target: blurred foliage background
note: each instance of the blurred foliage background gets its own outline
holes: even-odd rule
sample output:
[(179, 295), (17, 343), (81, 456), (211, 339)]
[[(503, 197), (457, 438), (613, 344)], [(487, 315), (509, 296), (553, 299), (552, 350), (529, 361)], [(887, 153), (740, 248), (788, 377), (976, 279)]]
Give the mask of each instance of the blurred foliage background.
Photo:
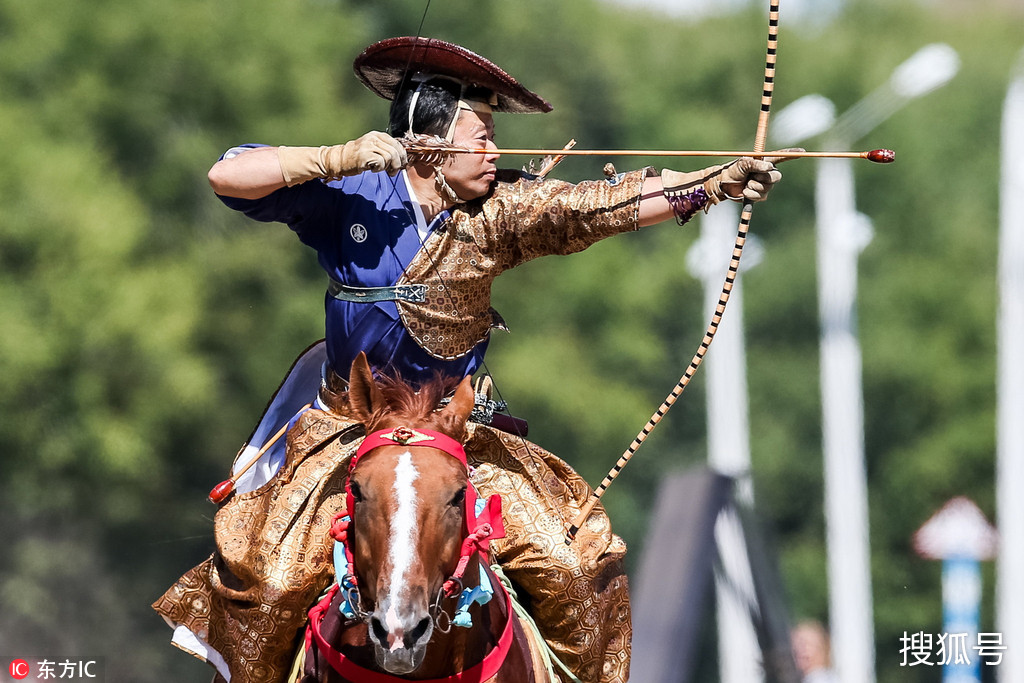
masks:
[[(286, 228), (252, 223), (224, 208), (209, 190), (204, 173), (222, 151), (238, 143), (332, 144), (387, 125), (386, 104), (360, 87), (350, 62), (370, 41), (417, 32), (422, 0), (154, 0), (70, 2), (0, 0), (0, 593), (0, 654), (104, 656), (109, 681), (208, 681), (208, 667), (169, 647), (170, 631), (147, 605), (212, 550), (212, 508), (204, 496), (219, 481), (295, 354), (321, 335), (323, 277), (313, 258)], [(1001, 104), (1011, 67), (1024, 43), (1021, 11), (999, 4), (922, 3), (852, 2), (829, 23), (783, 19), (775, 110), (809, 92), (825, 94), (843, 111), (881, 83), (895, 66), (927, 42), (946, 41), (960, 52), (963, 70), (949, 86), (912, 104), (878, 128), (860, 147), (897, 148), (896, 166), (857, 165), (858, 208), (872, 218), (877, 235), (861, 257), (859, 324), (863, 351), (875, 619), (879, 681), (924, 681), (938, 673), (898, 668), (902, 632), (941, 632), (939, 565), (914, 556), (909, 537), (946, 499), (966, 494), (994, 519), (994, 413), (998, 141)], [(750, 146), (759, 102), (765, 27), (763, 7), (694, 22), (599, 2), (433, 0), (422, 33), (463, 44), (493, 59), (557, 107), (548, 116), (499, 117), (499, 142), (512, 146), (559, 147), (573, 137), (585, 148), (740, 149)], [(488, 365), (513, 412), (530, 420), (532, 439), (561, 455), (596, 484), (675, 383), (704, 333), (700, 286), (685, 269), (685, 254), (697, 233), (696, 222), (683, 228), (670, 223), (605, 242), (579, 256), (538, 260), (500, 278), (494, 300), (514, 331), (493, 340)], [(777, 553), (792, 616), (827, 619), (814, 259), (813, 164), (799, 161), (785, 165), (786, 179), (753, 219), (765, 260), (744, 277), (753, 480), (758, 509)], [(604, 500), (637, 565), (657, 484), (664, 474), (706, 459), (701, 374)], [(554, 175), (571, 180), (600, 176), (604, 159), (570, 159)], [(993, 571), (987, 568), (982, 630), (993, 630)], [(620, 171), (651, 161), (616, 160)]]

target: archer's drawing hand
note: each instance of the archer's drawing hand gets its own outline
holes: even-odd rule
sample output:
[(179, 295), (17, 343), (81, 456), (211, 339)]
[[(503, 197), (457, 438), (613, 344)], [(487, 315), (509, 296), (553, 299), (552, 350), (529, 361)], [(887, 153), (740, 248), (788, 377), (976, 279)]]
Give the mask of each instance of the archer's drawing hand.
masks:
[(315, 178), (335, 179), (359, 174), (365, 171), (384, 171), (393, 175), (406, 166), (408, 161), (405, 149), (397, 140), (383, 132), (372, 131), (352, 141), (340, 145), (316, 147), (278, 147), (278, 157), (287, 186), (293, 186)]

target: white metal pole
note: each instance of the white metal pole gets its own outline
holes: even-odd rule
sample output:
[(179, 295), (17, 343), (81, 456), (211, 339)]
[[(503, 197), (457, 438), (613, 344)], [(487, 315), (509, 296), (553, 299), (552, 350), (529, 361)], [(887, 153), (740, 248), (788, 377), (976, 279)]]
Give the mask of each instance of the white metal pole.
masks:
[(1024, 522), (1024, 497), (1019, 490), (1024, 478), (1024, 328), (1024, 215), (1020, 200), (1024, 179), (1024, 53), (1022, 53), (1011, 82), (1004, 106), (1002, 126), (1000, 201), (998, 352), (997, 390), (997, 524), (1001, 540), (997, 564), (997, 628), (1007, 646), (1004, 658), (997, 670), (1000, 682), (1024, 681)]
[(821, 159), (818, 166), (816, 194), (817, 270), (821, 334), (820, 351), (823, 430), (825, 510), (827, 529), (830, 623), (834, 667), (842, 683), (872, 683), (875, 679), (872, 604), (866, 474), (864, 465), (863, 404), (861, 385), (861, 357), (856, 331), (857, 256), (870, 240), (871, 230), (866, 218), (855, 212), (853, 167), (848, 159)]
[[(742, 279), (738, 276), (731, 292), (729, 308), (716, 333), (713, 350), (705, 360), (708, 458), (711, 468), (736, 479), (736, 499), (745, 504), (753, 503), (753, 490), (750, 478), (750, 459), (747, 390), (743, 333)], [(728, 510), (717, 519), (715, 534), (724, 575), (716, 578), (720, 682), (725, 683), (757, 683), (764, 680), (760, 649), (749, 613), (749, 606), (754, 599), (754, 585), (741, 525), (734, 511)], [(689, 270), (703, 281), (706, 314), (710, 317), (718, 302), (725, 273), (734, 241), (739, 215), (736, 205), (725, 203), (715, 207), (701, 219), (701, 238), (690, 251)], [(742, 271), (757, 264), (760, 254), (756, 240), (751, 235), (746, 243)]]

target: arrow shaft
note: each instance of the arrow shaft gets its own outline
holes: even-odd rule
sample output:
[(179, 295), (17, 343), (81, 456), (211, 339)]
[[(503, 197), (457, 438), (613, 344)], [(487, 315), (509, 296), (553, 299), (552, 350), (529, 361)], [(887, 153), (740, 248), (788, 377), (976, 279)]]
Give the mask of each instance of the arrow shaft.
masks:
[(636, 156), (659, 157), (759, 157), (769, 156), (783, 159), (800, 158), (860, 158), (882, 163), (892, 161), (893, 153), (889, 150), (851, 151), (845, 152), (805, 151), (774, 151), (767, 154), (763, 151), (683, 150), (660, 150), (618, 149), (598, 150), (506, 148), (490, 149), (475, 149), (456, 147), (420, 148), (415, 145), (409, 145), (408, 150), (414, 153), (420, 152), (429, 153), (491, 155), (564, 156)]

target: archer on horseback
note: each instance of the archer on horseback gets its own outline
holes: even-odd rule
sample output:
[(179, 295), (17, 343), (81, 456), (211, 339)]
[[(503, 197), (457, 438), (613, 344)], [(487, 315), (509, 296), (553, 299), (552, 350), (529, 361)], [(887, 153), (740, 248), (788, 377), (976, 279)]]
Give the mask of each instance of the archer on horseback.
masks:
[[(234, 494), (220, 507), (215, 522), (217, 552), (184, 576), (153, 606), (175, 629), (175, 643), (212, 663), (225, 680), (283, 681), (306, 611), (332, 579), (330, 521), (345, 505), (345, 470), (364, 433), (346, 403), (347, 375), (353, 360), (364, 351), (375, 373), (398, 375), (415, 385), (439, 374), (460, 379), (481, 369), (491, 329), (504, 323), (490, 305), (490, 285), (498, 274), (539, 256), (575, 253), (606, 237), (675, 218), (680, 224), (725, 199), (761, 201), (781, 175), (770, 161), (747, 158), (689, 173), (646, 168), (602, 180), (572, 184), (496, 168), (497, 154), (460, 154), (439, 159), (410, 156), (399, 140), (406, 133), (437, 136), (461, 148), (494, 149), (494, 112), (544, 113), (552, 107), (491, 62), (457, 45), (426, 38), (395, 38), (371, 45), (355, 61), (356, 76), (373, 92), (392, 101), (389, 134), (372, 132), (345, 144), (315, 148), (248, 145), (232, 149), (210, 169), (210, 183), (225, 204), (257, 220), (284, 222), (315, 251), (328, 276), (325, 343), (312, 348), (283, 384), (247, 448), (256, 452), (259, 467), (236, 469)], [(566, 463), (516, 434), (471, 422), (465, 449), (480, 496), (502, 496), (507, 537), (491, 542), (492, 554), (523, 593), (548, 645), (580, 681), (627, 681), (631, 629), (627, 580), (622, 565), (626, 545), (613, 533), (604, 509), (596, 507), (570, 547), (564, 544), (564, 529), (586, 503), (591, 489)], [(284, 423), (289, 426), (286, 442), (260, 445)]]

